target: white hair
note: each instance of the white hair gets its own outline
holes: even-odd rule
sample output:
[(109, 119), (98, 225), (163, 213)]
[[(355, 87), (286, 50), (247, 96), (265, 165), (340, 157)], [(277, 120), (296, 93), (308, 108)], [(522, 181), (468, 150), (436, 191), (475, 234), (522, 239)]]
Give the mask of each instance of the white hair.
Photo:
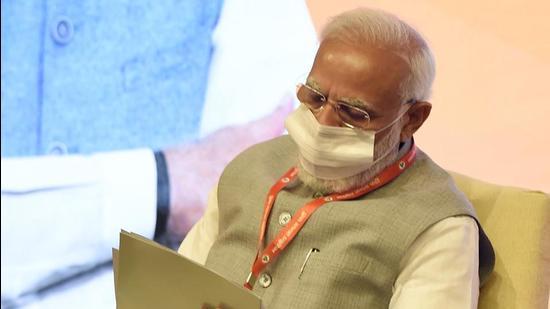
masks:
[(409, 76), (402, 81), (399, 94), (403, 101), (414, 100), (421, 101), (429, 99), (435, 74), (435, 61), (427, 43), (417, 31), (396, 16), (383, 11), (366, 8), (358, 8), (341, 14), (331, 19), (324, 29), (321, 34), (321, 41), (328, 39), (335, 39), (356, 47), (378, 47), (387, 49), (405, 59), (409, 65)]

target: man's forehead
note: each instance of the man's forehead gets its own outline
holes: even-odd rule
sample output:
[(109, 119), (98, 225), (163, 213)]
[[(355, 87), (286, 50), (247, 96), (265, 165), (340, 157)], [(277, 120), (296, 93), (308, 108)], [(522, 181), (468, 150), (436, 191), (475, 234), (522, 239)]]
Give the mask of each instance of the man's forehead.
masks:
[[(402, 57), (389, 50), (377, 47), (369, 48), (354, 46), (333, 40), (321, 42), (314, 64), (307, 80), (308, 85), (321, 92), (331, 91), (334, 85), (338, 88), (337, 93), (340, 97), (337, 99), (342, 99), (376, 105), (377, 101), (393, 101), (399, 97), (400, 86), (409, 73), (409, 65)], [(343, 89), (354, 90), (349, 93)]]
[[(340, 96), (336, 98), (334, 98), (338, 101), (344, 102), (359, 107), (373, 108), (375, 107), (371, 103), (364, 99), (358, 98), (360, 97), (350, 96)], [(306, 82), (308, 86), (314, 89), (320, 93), (326, 96), (327, 95), (320, 84), (314, 77), (310, 75), (307, 79)]]
[[(334, 38), (331, 38), (321, 41), (317, 51), (317, 56), (322, 53), (327, 60), (340, 59), (349, 59), (352, 57), (347, 54), (335, 54), (336, 49), (355, 50), (364, 53), (365, 57), (374, 57), (381, 58), (399, 65), (409, 66), (410, 64), (408, 57), (406, 56), (408, 47), (413, 45), (393, 46), (363, 42), (349, 42)], [(357, 61), (355, 58), (353, 61)], [(351, 57), (344, 57), (349, 56)]]

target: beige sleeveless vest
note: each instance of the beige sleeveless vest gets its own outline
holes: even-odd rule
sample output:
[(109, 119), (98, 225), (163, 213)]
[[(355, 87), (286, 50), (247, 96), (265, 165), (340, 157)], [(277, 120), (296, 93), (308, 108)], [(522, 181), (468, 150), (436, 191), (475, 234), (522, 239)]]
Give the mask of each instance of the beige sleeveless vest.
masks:
[[(260, 296), (267, 309), (285, 308), (387, 308), (392, 295), (392, 285), (397, 277), (401, 258), (418, 235), (435, 223), (450, 216), (465, 215), (475, 217), (474, 211), (464, 196), (456, 189), (450, 176), (427, 157), (422, 151), (418, 151), (416, 162), (395, 180), (387, 185), (356, 200), (328, 203), (316, 211), (293, 241), (264, 271), (272, 281), (266, 288), (256, 281), (253, 291)], [(287, 135), (265, 143), (254, 146), (237, 157), (224, 171), (218, 186), (219, 235), (208, 256), (206, 266), (242, 286), (248, 275), (255, 255), (261, 217), (266, 196), (271, 186), (291, 167), (297, 163), (297, 147)], [(281, 214), (293, 214), (307, 202), (311, 201), (315, 193), (299, 183), (292, 188), (283, 190), (277, 197), (269, 220), (266, 241), (270, 242), (282, 227)], [(301, 274), (299, 274), (308, 253), (312, 248), (319, 249), (311, 254)]]

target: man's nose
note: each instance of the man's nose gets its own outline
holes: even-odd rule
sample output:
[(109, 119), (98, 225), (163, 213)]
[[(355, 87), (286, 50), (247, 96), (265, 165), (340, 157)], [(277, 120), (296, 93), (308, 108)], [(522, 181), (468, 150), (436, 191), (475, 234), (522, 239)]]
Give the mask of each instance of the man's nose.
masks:
[(341, 122), (341, 120), (338, 114), (337, 108), (333, 103), (329, 102), (327, 102), (320, 111), (317, 112), (315, 116), (318, 122), (323, 125), (332, 126), (340, 126)]

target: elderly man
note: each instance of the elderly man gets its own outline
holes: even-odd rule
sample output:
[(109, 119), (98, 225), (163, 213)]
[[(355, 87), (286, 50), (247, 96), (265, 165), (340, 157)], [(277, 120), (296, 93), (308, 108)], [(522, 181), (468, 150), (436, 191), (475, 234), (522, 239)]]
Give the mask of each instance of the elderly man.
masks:
[(253, 290), (269, 308), (476, 308), (480, 283), (490, 272), (494, 263), (492, 247), (476, 220), (474, 211), (464, 195), (458, 192), (450, 176), (415, 145), (413, 135), (430, 115), (431, 105), (428, 101), (434, 76), (434, 61), (427, 43), (413, 28), (391, 14), (369, 9), (357, 9), (337, 16), (325, 27), (313, 66), (305, 82), (297, 86), (297, 97), (302, 104), (285, 122), (289, 135), (250, 148), (227, 166), (210, 201), (207, 212), (181, 245), (180, 252), (231, 280)]

